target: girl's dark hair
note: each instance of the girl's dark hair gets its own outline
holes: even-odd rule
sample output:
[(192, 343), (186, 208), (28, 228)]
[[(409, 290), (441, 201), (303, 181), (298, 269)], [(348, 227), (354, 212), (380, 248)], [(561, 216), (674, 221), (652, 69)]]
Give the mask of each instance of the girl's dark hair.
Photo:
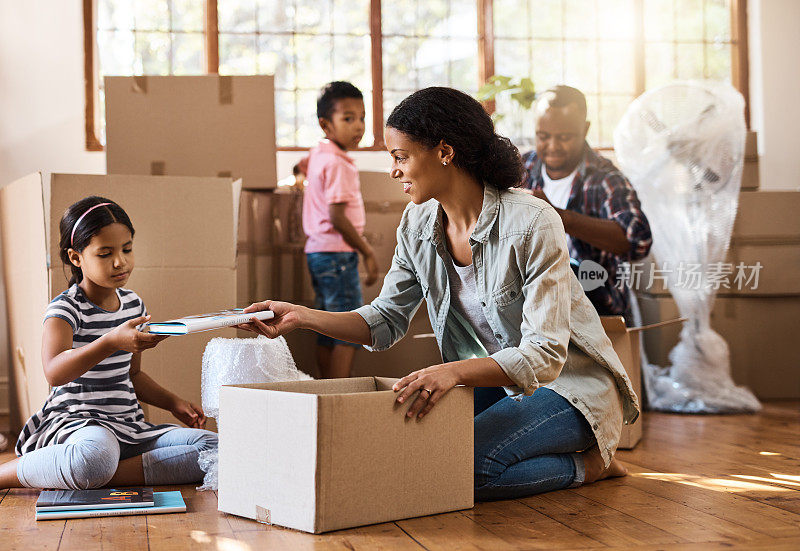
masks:
[[(59, 255), (64, 265), (71, 269), (70, 286), (83, 280), (82, 270), (70, 262), (68, 252), (69, 248), (81, 253), (94, 236), (101, 231), (104, 227), (114, 223), (121, 223), (129, 229), (132, 237), (135, 231), (128, 215), (119, 205), (109, 199), (96, 196), (89, 196), (71, 205), (65, 212), (60, 221), (60, 232)], [(92, 208), (103, 203), (109, 203), (108, 205)]]
[(523, 166), (519, 151), (508, 138), (496, 134), (492, 120), (479, 102), (465, 93), (446, 87), (429, 87), (413, 93), (400, 102), (388, 117), (386, 125), (402, 132), (430, 149), (443, 141), (454, 149), (453, 164), (465, 170), (480, 180), (499, 189), (505, 189), (521, 185), (523, 178)]

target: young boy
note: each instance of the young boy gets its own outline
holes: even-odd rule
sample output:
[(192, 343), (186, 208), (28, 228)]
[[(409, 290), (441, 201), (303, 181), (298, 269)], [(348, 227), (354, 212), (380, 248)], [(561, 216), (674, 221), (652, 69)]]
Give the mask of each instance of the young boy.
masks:
[[(362, 236), (365, 224), (365, 212), (360, 186), (358, 171), (353, 160), (345, 152), (357, 147), (365, 132), (365, 109), (362, 92), (348, 82), (335, 81), (328, 84), (322, 89), (317, 101), (317, 116), (325, 137), (310, 152), (307, 164), (307, 183), (303, 203), (303, 228), (308, 238), (305, 248), (318, 308), (327, 311), (351, 311), (363, 304), (358, 272), (358, 253), (361, 253), (367, 273), (365, 285), (373, 285), (377, 279), (377, 266), (373, 250)], [(348, 377), (357, 345), (334, 339), (320, 334), (317, 341), (317, 359), (323, 378)]]

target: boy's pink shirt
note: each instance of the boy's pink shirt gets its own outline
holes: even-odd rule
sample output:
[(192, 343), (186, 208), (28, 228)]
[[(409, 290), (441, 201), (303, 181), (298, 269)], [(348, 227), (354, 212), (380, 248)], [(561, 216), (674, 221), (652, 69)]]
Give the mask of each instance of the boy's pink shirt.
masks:
[(305, 245), (305, 253), (324, 252), (352, 252), (356, 250), (348, 245), (340, 233), (334, 229), (329, 216), (329, 204), (346, 203), (345, 214), (359, 234), (363, 234), (365, 223), (365, 210), (360, 188), (358, 171), (353, 160), (335, 144), (324, 138), (318, 145), (310, 151), (308, 159), (307, 180), (303, 201), (303, 228), (308, 238)]

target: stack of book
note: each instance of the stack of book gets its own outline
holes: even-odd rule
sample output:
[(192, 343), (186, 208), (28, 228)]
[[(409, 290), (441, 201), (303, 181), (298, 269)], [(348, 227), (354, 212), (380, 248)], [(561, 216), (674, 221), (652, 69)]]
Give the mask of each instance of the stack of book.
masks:
[(187, 511), (180, 491), (154, 492), (152, 488), (134, 487), (132, 488), (84, 490), (47, 490), (41, 492), (36, 504), (36, 520), (48, 520), (91, 517), (169, 513)]

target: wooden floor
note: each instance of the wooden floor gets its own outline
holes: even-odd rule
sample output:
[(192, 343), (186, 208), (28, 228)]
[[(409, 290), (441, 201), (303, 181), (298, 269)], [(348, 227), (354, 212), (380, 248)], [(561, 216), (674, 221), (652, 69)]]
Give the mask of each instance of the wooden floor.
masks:
[[(629, 476), (575, 489), (516, 500), (478, 504), (472, 510), (400, 521), (316, 536), (270, 526), (216, 512), (216, 494), (179, 486), (190, 512), (181, 514), (35, 522), (33, 513), (37, 490), (0, 491), (0, 549), (52, 549), (88, 551), (94, 549), (143, 550), (211, 548), (226, 551), (273, 549), (606, 549), (687, 550), (739, 549), (800, 550), (800, 403), (768, 403), (762, 413), (754, 416), (690, 416), (655, 414), (645, 415), (645, 438), (635, 450), (618, 453), (631, 472)], [(11, 458), (11, 454), (0, 454), (0, 462)]]

